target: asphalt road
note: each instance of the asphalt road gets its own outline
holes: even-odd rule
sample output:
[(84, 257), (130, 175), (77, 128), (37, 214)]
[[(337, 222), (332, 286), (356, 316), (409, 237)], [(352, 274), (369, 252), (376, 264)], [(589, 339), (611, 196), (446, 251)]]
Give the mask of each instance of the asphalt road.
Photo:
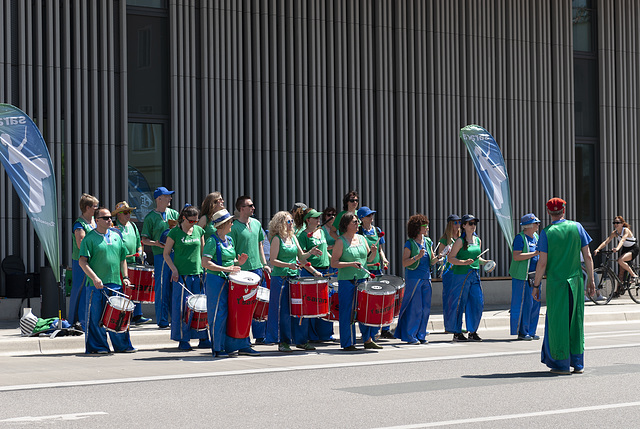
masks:
[(0, 357), (0, 428), (45, 427), (182, 427), (339, 428), (409, 428), (441, 426), (488, 427), (637, 427), (640, 420), (640, 323), (587, 325), (586, 371), (583, 375), (553, 376), (539, 361), (540, 341), (514, 341), (501, 330), (487, 331), (483, 343), (450, 343), (450, 335), (432, 334), (428, 345), (412, 346), (391, 342), (380, 352), (341, 352), (336, 345), (325, 345), (316, 352), (297, 352), (293, 355), (278, 354), (273, 346), (259, 347), (264, 356), (213, 360), (207, 351), (178, 352), (173, 349), (140, 352), (129, 355), (91, 356), (76, 354)]

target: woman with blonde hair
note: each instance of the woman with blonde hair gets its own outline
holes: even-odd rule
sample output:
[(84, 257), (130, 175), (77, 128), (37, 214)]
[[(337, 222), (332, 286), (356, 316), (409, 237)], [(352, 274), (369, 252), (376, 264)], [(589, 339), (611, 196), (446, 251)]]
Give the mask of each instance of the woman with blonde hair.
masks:
[(308, 322), (304, 317), (301, 321), (296, 318), (293, 324), (290, 312), (290, 296), (289, 285), (290, 279), (299, 275), (297, 260), (299, 258), (305, 261), (311, 255), (317, 256), (321, 255), (321, 251), (314, 247), (307, 252), (303, 252), (294, 234), (293, 221), (291, 214), (285, 211), (280, 211), (275, 214), (269, 224), (269, 235), (271, 243), (270, 256), (270, 261), (273, 266), (267, 324), (266, 343), (278, 343), (278, 350), (282, 352), (291, 352), (290, 344), (293, 342), (299, 348), (306, 350), (316, 349), (308, 343)]
[[(624, 272), (628, 272), (634, 282), (638, 280), (638, 274), (633, 272), (628, 263), (637, 257), (639, 252), (639, 247), (636, 238), (630, 228), (630, 225), (625, 221), (623, 217), (618, 215), (614, 218), (613, 223), (614, 229), (604, 242), (603, 242), (594, 250), (594, 256), (612, 240), (617, 238), (617, 244), (612, 250), (619, 253), (618, 263), (620, 267), (619, 273), (619, 277), (621, 281), (623, 280)], [(616, 295), (622, 295), (624, 292), (620, 285)]]
[(444, 264), (442, 278), (442, 292), (443, 314), (445, 332), (454, 332), (456, 321), (456, 316), (457, 296), (450, 293), (452, 289), (453, 270), (452, 269), (453, 265), (447, 261), (447, 255), (455, 242), (460, 237), (461, 231), (460, 225), (462, 219), (456, 214), (452, 214), (447, 217), (447, 222), (445, 230), (439, 241), (434, 253), (440, 256), (444, 260)]

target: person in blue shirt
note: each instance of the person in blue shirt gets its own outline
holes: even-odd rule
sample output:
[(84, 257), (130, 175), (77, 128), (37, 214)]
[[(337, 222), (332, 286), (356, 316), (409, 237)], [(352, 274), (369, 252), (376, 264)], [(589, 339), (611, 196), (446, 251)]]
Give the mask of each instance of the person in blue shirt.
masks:
[(510, 335), (517, 335), (519, 340), (538, 340), (539, 338), (536, 334), (540, 311), (540, 302), (533, 300), (531, 287), (539, 255), (537, 248), (540, 220), (532, 213), (522, 216), (520, 223), (522, 230), (514, 239), (513, 244), (512, 262), (509, 273), (512, 277), (512, 296), (510, 310)]

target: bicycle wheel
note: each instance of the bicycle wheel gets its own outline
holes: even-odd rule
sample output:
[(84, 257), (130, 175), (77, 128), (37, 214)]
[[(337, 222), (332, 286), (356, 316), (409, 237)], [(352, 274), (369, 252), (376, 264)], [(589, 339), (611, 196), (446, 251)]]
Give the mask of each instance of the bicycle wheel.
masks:
[[(616, 286), (615, 280), (613, 279), (608, 271), (601, 267), (594, 270), (594, 281), (596, 288), (596, 292), (594, 296), (590, 296), (591, 301), (598, 305), (605, 305), (611, 300)], [(638, 299), (640, 299), (640, 295), (638, 295)]]
[[(640, 304), (640, 283), (635, 282), (632, 280), (628, 280), (630, 281), (629, 288), (629, 294), (631, 298), (635, 303)], [(638, 270), (638, 266), (636, 265), (632, 265), (632, 268), (637, 274)]]

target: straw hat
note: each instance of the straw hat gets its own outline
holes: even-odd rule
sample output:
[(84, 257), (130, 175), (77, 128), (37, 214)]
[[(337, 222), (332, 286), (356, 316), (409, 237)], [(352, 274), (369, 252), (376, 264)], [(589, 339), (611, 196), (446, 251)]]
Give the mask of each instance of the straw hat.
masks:
[(114, 210), (112, 212), (113, 217), (119, 213), (127, 211), (132, 211), (136, 209), (138, 207), (130, 207), (126, 201), (122, 201), (122, 202), (117, 203)]

